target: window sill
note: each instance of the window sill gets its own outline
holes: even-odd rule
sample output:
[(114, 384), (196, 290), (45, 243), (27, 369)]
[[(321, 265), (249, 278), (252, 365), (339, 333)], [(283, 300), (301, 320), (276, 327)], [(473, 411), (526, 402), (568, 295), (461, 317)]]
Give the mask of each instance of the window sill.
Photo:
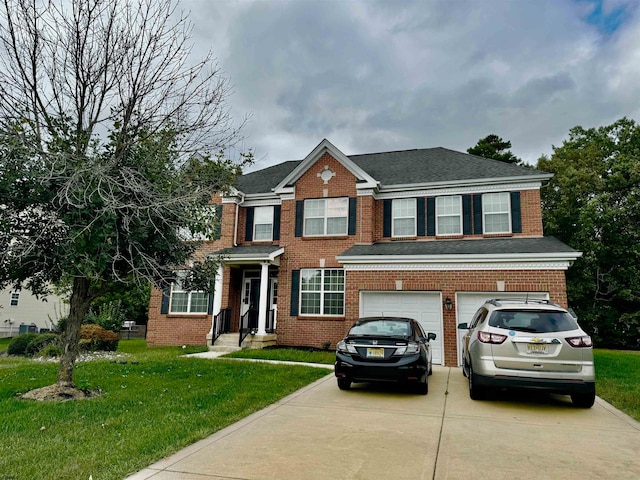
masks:
[(185, 312), (181, 313), (175, 312), (171, 313), (166, 314), (167, 318), (185, 318), (185, 317), (190, 319), (197, 318), (205, 318), (210, 317), (210, 314), (206, 313), (193, 313)]
[(299, 320), (322, 321), (338, 321), (343, 322), (347, 317), (338, 315), (334, 316), (325, 315), (327, 316), (317, 315), (297, 315)]
[(483, 233), (483, 238), (489, 238), (508, 237), (513, 237), (513, 233), (485, 233), (484, 235)]
[(347, 239), (350, 237), (347, 235), (336, 235), (334, 236), (305, 236), (301, 237), (303, 241), (326, 240), (342, 240)]
[(465, 236), (461, 234), (454, 234), (450, 235), (436, 235), (436, 238), (439, 239), (461, 239), (465, 238)]
[(418, 238), (418, 237), (414, 235), (415, 236), (404, 236), (390, 237), (390, 240), (393, 241), (398, 241), (417, 240)]

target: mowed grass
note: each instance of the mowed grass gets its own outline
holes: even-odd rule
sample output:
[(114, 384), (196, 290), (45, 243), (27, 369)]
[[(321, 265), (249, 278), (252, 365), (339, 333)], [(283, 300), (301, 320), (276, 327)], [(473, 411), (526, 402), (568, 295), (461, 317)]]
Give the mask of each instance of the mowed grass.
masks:
[(267, 349), (255, 350), (246, 349), (224, 355), (224, 357), (239, 358), (246, 358), (268, 360), (287, 361), (313, 363), (331, 365), (335, 362), (335, 351), (320, 351), (300, 349), (268, 348)]
[(76, 383), (81, 388), (103, 391), (101, 396), (90, 400), (56, 403), (25, 401), (18, 398), (18, 394), (56, 382), (57, 363), (43, 363), (21, 358), (0, 357), (0, 409), (3, 413), (0, 428), (0, 478), (31, 479), (88, 479), (90, 475), (95, 479), (120, 479), (268, 405), (327, 374), (326, 370), (301, 366), (289, 366), (189, 358), (180, 358), (182, 354), (203, 349), (190, 347), (183, 349), (179, 347), (147, 348), (141, 340), (120, 341), (119, 352), (129, 354), (115, 362), (105, 360), (77, 363), (75, 374)]
[(628, 351), (595, 349), (594, 354), (596, 373), (596, 389), (597, 395), (640, 422), (640, 351)]

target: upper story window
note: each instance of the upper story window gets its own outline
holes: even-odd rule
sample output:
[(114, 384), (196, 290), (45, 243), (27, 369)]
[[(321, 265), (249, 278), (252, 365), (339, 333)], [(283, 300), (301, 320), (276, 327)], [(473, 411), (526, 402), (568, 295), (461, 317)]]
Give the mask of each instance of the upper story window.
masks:
[(300, 272), (300, 315), (344, 315), (345, 290), (344, 271), (340, 269), (302, 269)]
[(309, 199), (304, 201), (304, 236), (341, 235), (348, 235), (349, 198), (344, 198)]
[(500, 193), (491, 193), (482, 195), (482, 204), (484, 233), (488, 234), (495, 233), (511, 233), (510, 202), (510, 195), (507, 191)]
[(18, 306), (19, 302), (19, 295), (20, 295), (18, 291), (15, 291), (11, 293), (10, 302), (10, 306)]
[(171, 292), (169, 313), (208, 313), (209, 294), (201, 291), (186, 291), (183, 287), (179, 278), (178, 281), (172, 285)]
[(253, 241), (271, 241), (273, 238), (273, 232), (274, 206), (263, 206), (261, 207), (255, 207), (254, 214), (254, 224)]
[(407, 199), (394, 199), (392, 205), (392, 237), (411, 236), (416, 236), (416, 198), (409, 198)]
[(462, 196), (444, 196), (436, 198), (436, 235), (462, 235)]

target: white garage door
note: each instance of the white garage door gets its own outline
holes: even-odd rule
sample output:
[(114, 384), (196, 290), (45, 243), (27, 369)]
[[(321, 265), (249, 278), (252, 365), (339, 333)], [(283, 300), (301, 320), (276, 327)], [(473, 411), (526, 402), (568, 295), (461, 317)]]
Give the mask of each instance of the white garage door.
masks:
[(443, 349), (441, 298), (440, 293), (417, 292), (386, 292), (361, 292), (360, 309), (360, 317), (377, 316), (395, 316), (413, 318), (419, 321), (425, 331), (436, 333), (436, 340), (432, 342), (432, 360), (434, 364), (443, 364)]
[[(458, 292), (456, 295), (456, 303), (457, 323), (469, 323), (472, 319), (475, 313), (483, 304), (486, 300), (494, 298), (523, 298), (528, 297), (534, 299), (548, 299), (549, 295), (545, 292), (489, 292)], [(461, 331), (457, 329), (458, 345), (458, 361), (460, 365), (462, 361), (461, 354)]]

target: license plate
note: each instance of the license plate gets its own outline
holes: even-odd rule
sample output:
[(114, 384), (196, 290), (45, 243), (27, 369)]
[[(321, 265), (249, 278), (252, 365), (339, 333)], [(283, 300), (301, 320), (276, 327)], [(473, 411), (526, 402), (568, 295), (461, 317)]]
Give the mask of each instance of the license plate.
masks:
[(527, 344), (527, 352), (529, 353), (544, 354), (548, 353), (547, 346), (547, 344), (533, 344), (529, 343), (531, 344)]
[(370, 358), (384, 358), (384, 348), (367, 348), (367, 357)]

